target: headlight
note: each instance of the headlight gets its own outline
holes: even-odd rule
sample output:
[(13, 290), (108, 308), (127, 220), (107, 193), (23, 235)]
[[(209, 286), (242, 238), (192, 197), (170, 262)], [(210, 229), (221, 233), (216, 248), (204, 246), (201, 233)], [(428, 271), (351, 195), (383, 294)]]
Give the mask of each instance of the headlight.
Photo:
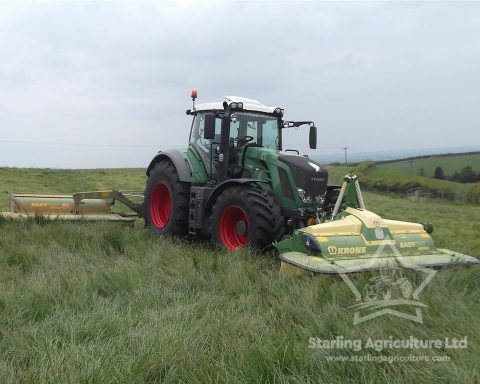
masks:
[(238, 104), (237, 102), (233, 102), (230, 104), (230, 108), (233, 109), (237, 109), (238, 105)]
[(303, 242), (306, 248), (313, 251), (320, 252), (321, 250), (318, 242), (314, 236), (308, 234), (304, 234), (302, 237)]
[(312, 202), (312, 200), (311, 196), (307, 195), (303, 189), (301, 188), (297, 188), (298, 193), (300, 198), (303, 202), (308, 203)]
[(325, 200), (325, 194), (321, 195), (317, 195), (315, 198), (317, 204), (322, 205), (324, 204)]
[(298, 191), (298, 193), (301, 199), (303, 200), (305, 196), (305, 191), (303, 189), (299, 188), (297, 189)]

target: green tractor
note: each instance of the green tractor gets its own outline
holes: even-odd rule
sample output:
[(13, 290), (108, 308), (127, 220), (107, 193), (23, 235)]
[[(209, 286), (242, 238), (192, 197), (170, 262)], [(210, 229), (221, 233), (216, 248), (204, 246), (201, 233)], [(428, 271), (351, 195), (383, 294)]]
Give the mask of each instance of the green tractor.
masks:
[(430, 236), (432, 226), (383, 219), (366, 210), (358, 181), (354, 175), (347, 175), (342, 186), (328, 184), (328, 173), (320, 164), (295, 150), (284, 149), (282, 134), (284, 130), (305, 125), (309, 127), (309, 147), (315, 150), (317, 142), (317, 129), (312, 121), (287, 121), (283, 119), (284, 111), (281, 107), (268, 107), (255, 100), (239, 97), (227, 96), (224, 102), (207, 103), (195, 105), (197, 93), (192, 91), (193, 107), (185, 112), (193, 117), (188, 148), (180, 150), (174, 149), (160, 152), (153, 158), (146, 171), (147, 179), (143, 209), (145, 225), (158, 234), (190, 235), (210, 238), (214, 246), (232, 251), (246, 246), (257, 252), (273, 248), (278, 251), (282, 264), (324, 274), (332, 274), (409, 265), (439, 267), (454, 263), (471, 265), (479, 263), (476, 258), (446, 250), (436, 249)]
[(159, 152), (147, 168), (148, 177), (145, 195), (145, 224), (158, 234), (196, 235), (210, 237), (216, 246), (232, 250), (248, 245), (253, 250), (260, 251), (269, 247), (288, 233), (316, 222), (320, 209), (334, 196), (335, 188), (327, 187), (327, 173), (321, 165), (296, 151), (283, 152), (282, 130), (303, 125), (310, 125), (310, 148), (316, 148), (316, 128), (312, 122), (292, 122), (283, 120), (283, 109), (278, 107), (268, 107), (255, 100), (230, 96), (222, 103), (208, 103), (195, 105), (196, 94), (192, 93), (193, 108), (186, 112), (193, 117), (188, 149), (179, 150), (175, 149)]

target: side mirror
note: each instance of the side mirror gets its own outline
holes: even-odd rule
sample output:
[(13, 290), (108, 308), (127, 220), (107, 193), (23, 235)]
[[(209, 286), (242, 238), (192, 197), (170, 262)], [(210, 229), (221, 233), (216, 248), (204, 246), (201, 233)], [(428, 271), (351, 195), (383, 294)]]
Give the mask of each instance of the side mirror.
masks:
[(215, 136), (215, 132), (216, 116), (213, 114), (207, 114), (206, 116), (205, 114), (204, 131), (204, 139), (214, 140)]
[(317, 147), (317, 129), (314, 125), (310, 126), (309, 137), (309, 145), (311, 149), (316, 149)]

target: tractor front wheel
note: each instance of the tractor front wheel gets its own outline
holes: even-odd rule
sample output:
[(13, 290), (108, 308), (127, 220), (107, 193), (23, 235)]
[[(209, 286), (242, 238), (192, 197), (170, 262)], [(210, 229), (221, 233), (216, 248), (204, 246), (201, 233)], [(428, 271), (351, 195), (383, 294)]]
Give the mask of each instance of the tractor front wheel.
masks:
[(217, 199), (213, 207), (210, 219), (210, 225), (212, 240), (216, 247), (224, 248), (231, 251), (247, 246), (252, 250), (257, 252), (268, 248), (281, 234), (284, 226), (283, 219), (280, 213), (280, 208), (272, 196), (264, 191), (247, 186), (235, 186), (224, 191)]
[(188, 212), (189, 184), (180, 181), (176, 170), (173, 164), (168, 160), (158, 162), (151, 172), (146, 184), (145, 199), (145, 225), (157, 234), (162, 235), (172, 234), (179, 235), (185, 235), (188, 231)]

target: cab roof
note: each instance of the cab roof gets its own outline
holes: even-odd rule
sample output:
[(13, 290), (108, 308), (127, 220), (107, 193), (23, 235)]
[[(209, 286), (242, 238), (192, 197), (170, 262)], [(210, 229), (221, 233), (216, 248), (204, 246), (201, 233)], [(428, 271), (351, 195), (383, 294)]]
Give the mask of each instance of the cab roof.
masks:
[[(225, 101), (229, 104), (233, 102), (243, 103), (243, 110), (260, 112), (265, 113), (273, 113), (276, 108), (280, 108), (277, 106), (267, 106), (263, 104), (256, 100), (238, 96), (225, 96)], [(211, 102), (207, 103), (202, 103), (195, 105), (195, 107), (192, 111), (193, 113), (201, 111), (221, 110), (222, 111), (224, 110), (223, 106), (223, 102)]]

